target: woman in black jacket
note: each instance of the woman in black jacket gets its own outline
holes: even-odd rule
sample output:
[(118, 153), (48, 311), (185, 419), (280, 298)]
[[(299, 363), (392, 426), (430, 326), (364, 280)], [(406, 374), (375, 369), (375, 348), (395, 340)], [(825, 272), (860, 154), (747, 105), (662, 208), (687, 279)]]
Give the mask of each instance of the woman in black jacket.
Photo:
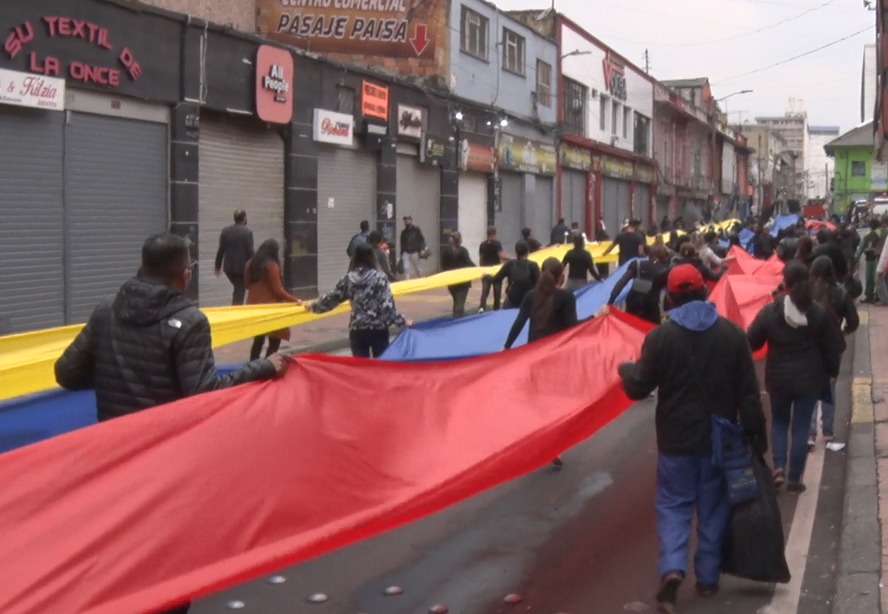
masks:
[[(555, 258), (550, 257), (544, 261), (539, 279), (534, 289), (526, 294), (520, 305), (519, 312), (506, 340), (504, 349), (510, 349), (527, 322), (530, 321), (528, 336), (529, 343), (566, 330), (577, 324), (576, 300), (573, 293), (561, 288), (565, 279), (563, 265)], [(563, 464), (559, 456), (551, 462), (556, 468), (560, 468)]]
[(662, 292), (666, 287), (669, 270), (669, 254), (665, 246), (655, 246), (651, 248), (649, 258), (633, 260), (614, 288), (606, 304), (613, 305), (627, 284), (632, 284), (630, 292), (626, 299), (626, 312), (659, 325), (662, 321), (660, 304)]
[[(859, 326), (859, 316), (853, 299), (843, 286), (836, 282), (832, 260), (826, 256), (819, 256), (813, 261), (810, 271), (810, 281), (814, 299), (825, 308), (837, 327), (846, 335), (853, 333)], [(827, 442), (833, 440), (835, 409), (835, 386), (834, 382), (821, 398), (821, 420), (823, 439)], [(817, 444), (816, 408), (812, 415), (808, 444), (809, 450)]]
[(774, 466), (774, 484), (778, 487), (784, 483), (789, 433), (793, 433), (789, 453), (788, 492), (799, 493), (806, 489), (801, 481), (807, 457), (807, 432), (816, 403), (822, 392), (838, 375), (844, 343), (839, 330), (823, 307), (814, 300), (809, 280), (808, 269), (802, 264), (794, 261), (787, 264), (784, 273), (784, 284), (789, 294), (780, 296), (760, 312), (746, 333), (753, 350), (758, 350), (767, 343), (769, 347), (765, 370), (765, 382), (771, 403), (772, 422), (771, 437)]
[[(462, 237), (458, 231), (452, 231), (450, 238), (450, 245), (441, 253), (442, 265), (442, 270), (447, 271), (476, 266), (472, 260), (466, 248), (462, 246)], [(448, 290), (453, 298), (453, 318), (465, 316), (465, 304), (471, 286), (471, 282), (449, 285)]]

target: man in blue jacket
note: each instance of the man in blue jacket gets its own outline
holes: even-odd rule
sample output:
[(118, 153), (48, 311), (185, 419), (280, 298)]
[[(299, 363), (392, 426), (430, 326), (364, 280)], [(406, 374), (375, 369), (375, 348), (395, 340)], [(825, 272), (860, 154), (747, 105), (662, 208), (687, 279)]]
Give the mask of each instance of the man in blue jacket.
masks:
[(658, 564), (661, 581), (657, 597), (660, 610), (669, 614), (675, 611), (678, 590), (686, 575), (692, 517), (697, 514), (697, 552), (694, 560), (697, 591), (706, 597), (717, 593), (721, 564), (722, 541), (730, 513), (725, 476), (712, 462), (712, 416), (719, 416), (742, 423), (757, 451), (766, 449), (765, 421), (751, 352), (744, 331), (718, 314), (713, 303), (707, 301), (706, 285), (699, 271), (690, 264), (675, 266), (668, 275), (667, 290), (673, 309), (667, 313), (670, 319), (647, 334), (639, 361), (620, 364), (619, 371), (624, 389), (631, 399), (642, 400), (659, 388), (656, 418), (658, 453), (656, 508), (660, 547)]

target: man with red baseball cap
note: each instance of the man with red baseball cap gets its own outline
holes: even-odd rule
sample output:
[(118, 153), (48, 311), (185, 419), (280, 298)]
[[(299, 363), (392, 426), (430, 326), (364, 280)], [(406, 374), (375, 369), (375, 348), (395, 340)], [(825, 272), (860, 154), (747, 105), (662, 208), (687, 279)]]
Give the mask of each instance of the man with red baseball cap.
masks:
[(660, 546), (658, 564), (661, 581), (657, 599), (661, 612), (674, 613), (678, 590), (686, 575), (692, 519), (695, 511), (697, 516), (696, 587), (700, 595), (711, 596), (717, 592), (721, 565), (722, 542), (730, 514), (726, 480), (722, 470), (713, 464), (712, 443), (713, 417), (718, 416), (743, 425), (756, 450), (763, 453), (767, 446), (765, 423), (752, 355), (744, 331), (718, 314), (713, 303), (707, 301), (707, 290), (700, 272), (693, 265), (685, 264), (672, 268), (668, 275), (667, 290), (673, 309), (668, 312), (669, 319), (647, 334), (639, 361), (620, 364), (619, 371), (624, 389), (631, 399), (642, 400), (659, 388), (656, 416), (658, 451), (656, 510)]

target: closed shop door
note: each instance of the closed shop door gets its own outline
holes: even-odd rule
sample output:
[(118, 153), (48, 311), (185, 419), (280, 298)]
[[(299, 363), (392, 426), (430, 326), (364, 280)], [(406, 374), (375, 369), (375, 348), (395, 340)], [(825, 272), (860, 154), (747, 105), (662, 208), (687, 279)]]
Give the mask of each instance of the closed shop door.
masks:
[(523, 198), (523, 191), (524, 179), (523, 175), (506, 173), (500, 176), (501, 182), (501, 211), (497, 211), (495, 217), (495, 223), (498, 233), (498, 238), (508, 254), (514, 256), (515, 250), (515, 245), (521, 238), (522, 221), (521, 214)]
[[(533, 210), (533, 221), (527, 220), (526, 226), (531, 228), (533, 232), (533, 236), (544, 245), (548, 243), (550, 232), (554, 222), (554, 181), (552, 177), (536, 177), (535, 192), (535, 200)], [(583, 226), (582, 220), (580, 225)]]
[(649, 220), (650, 212), (650, 186), (646, 184), (636, 184), (635, 188), (633, 208), (633, 217), (642, 221), (645, 226), (652, 223), (658, 224), (658, 220)]
[(284, 186), (284, 143), (278, 133), (248, 120), (217, 116), (201, 117), (199, 168), (200, 189), (199, 204), (199, 262), (200, 272), (199, 297), (201, 306), (231, 305), (232, 287), (224, 275), (218, 278), (214, 276), (214, 264), (220, 234), (223, 228), (233, 223), (233, 212), (240, 208), (247, 212), (248, 226), (252, 229), (255, 249), (268, 238), (277, 240), (280, 244), (282, 261), (286, 257), (285, 252), (283, 212)]
[(478, 263), (478, 249), (481, 243), (486, 240), (487, 218), (488, 186), (488, 175), (484, 174), (467, 172), (459, 175), (458, 229), (462, 234), (464, 246), (468, 251), (474, 262)]
[(424, 275), (428, 275), (439, 271), (440, 239), (440, 172), (437, 167), (421, 164), (416, 156), (399, 155), (397, 159), (397, 184), (396, 191), (398, 218), (398, 252), (400, 256), (400, 233), (403, 228), (401, 218), (405, 215), (412, 215), (413, 223), (421, 229), (431, 255), (422, 265)]
[(0, 115), (0, 197), (0, 298), (0, 335), (64, 325), (63, 150), (64, 113), (4, 107)]
[(658, 229), (664, 216), (669, 217), (669, 197), (659, 197), (656, 199), (655, 210), (655, 216), (654, 223), (657, 225)]
[(629, 182), (606, 177), (603, 180), (603, 203), (602, 207), (604, 219), (610, 236), (614, 237), (622, 229), (624, 220), (630, 216), (630, 196), (631, 192)]
[(350, 239), (358, 232), (361, 220), (370, 222), (371, 230), (376, 229), (374, 206), (376, 198), (376, 158), (371, 152), (321, 146), (318, 156), (318, 275), (319, 293), (323, 294), (333, 288), (338, 280), (347, 272), (349, 261), (346, 251)]
[(168, 229), (168, 170), (167, 157), (168, 127), (164, 124), (71, 112), (65, 129), (64, 168), (66, 241), (66, 315), (69, 323), (84, 322), (98, 302), (115, 292), (124, 281), (136, 274), (140, 264), (142, 243), (149, 236)]
[(568, 228), (574, 222), (579, 223), (581, 229), (584, 229), (587, 233), (585, 212), (586, 204), (587, 175), (583, 172), (572, 170), (564, 169), (562, 176), (562, 215)]

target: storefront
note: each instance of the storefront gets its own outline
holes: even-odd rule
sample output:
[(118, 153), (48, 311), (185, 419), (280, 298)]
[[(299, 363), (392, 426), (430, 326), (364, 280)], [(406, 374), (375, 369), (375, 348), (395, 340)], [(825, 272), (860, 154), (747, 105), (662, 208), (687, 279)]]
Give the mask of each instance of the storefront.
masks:
[(0, 235), (0, 335), (84, 321), (98, 302), (114, 291), (139, 268), (141, 244), (148, 235), (166, 230), (169, 223), (169, 106), (178, 91), (178, 48), (171, 48), (165, 41), (178, 41), (179, 24), (156, 15), (139, 16), (118, 7), (92, 2), (5, 3), (0, 10), (0, 24), (8, 34), (0, 58), (0, 81), (4, 94), (0, 107), (0, 186), (0, 209), (3, 213)]
[(554, 176), (556, 172), (557, 156), (554, 146), (521, 137), (503, 134), (500, 139), (498, 157), (500, 184), (500, 197), (496, 207), (495, 222), (499, 238), (509, 254), (514, 253), (514, 246), (522, 237), (521, 230), (525, 227), (531, 228), (538, 240), (545, 244), (554, 223)]
[(619, 233), (625, 221), (631, 217), (632, 193), (632, 183), (634, 175), (634, 167), (631, 161), (616, 158), (609, 156), (601, 156), (602, 192), (601, 214), (606, 225), (608, 232), (612, 237)]
[(440, 245), (440, 224), (441, 188), (440, 165), (443, 160), (445, 149), (443, 139), (426, 135), (419, 145), (408, 143), (397, 143), (397, 178), (396, 197), (398, 205), (398, 253), (400, 257), (400, 234), (403, 229), (401, 218), (408, 215), (412, 217), (413, 224), (421, 230), (430, 253), (429, 258), (423, 261), (422, 268), (425, 276), (439, 271)]
[(318, 235), (323, 238), (318, 245), (318, 282), (320, 294), (330, 290), (348, 269), (349, 262), (346, 250), (350, 240), (359, 230), (360, 221), (366, 220), (371, 222), (374, 218), (374, 203), (376, 195), (376, 156), (370, 151), (358, 149), (356, 144), (353, 115), (315, 109), (313, 139), (319, 143), (318, 156)]
[(594, 232), (588, 227), (592, 216), (589, 212), (589, 176), (592, 166), (592, 154), (587, 150), (568, 145), (562, 144), (560, 148), (561, 176), (561, 215), (568, 226), (575, 222), (579, 224), (581, 229), (590, 237), (594, 236)]
[(659, 228), (659, 223), (663, 216), (657, 217), (656, 218), (652, 198), (655, 192), (656, 171), (654, 167), (637, 162), (636, 161), (634, 171), (634, 186), (632, 215), (646, 225)]
[(461, 143), (460, 158), (458, 217), (458, 227), (463, 239), (463, 243), (476, 263), (479, 245), (486, 239), (488, 219), (489, 186), (496, 161), (495, 150), (491, 147), (463, 139)]

